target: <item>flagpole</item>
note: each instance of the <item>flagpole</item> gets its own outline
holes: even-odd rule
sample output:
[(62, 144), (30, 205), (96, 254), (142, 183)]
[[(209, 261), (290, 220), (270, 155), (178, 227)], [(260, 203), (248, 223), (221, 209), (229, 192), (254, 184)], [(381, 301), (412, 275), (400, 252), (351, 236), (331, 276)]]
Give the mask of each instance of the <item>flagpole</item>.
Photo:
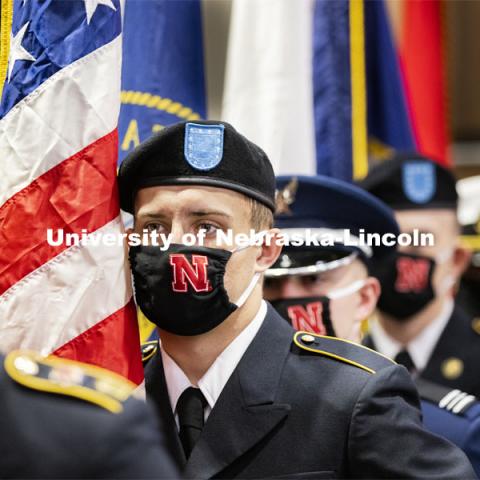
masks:
[(1, 0), (0, 27), (0, 99), (1, 99), (8, 66), (8, 61), (10, 46), (10, 36), (13, 14), (13, 0)]
[(350, 57), (351, 79), (351, 104), (352, 126), (352, 171), (354, 180), (358, 180), (364, 178), (368, 172), (367, 135), (366, 89), (365, 56), (365, 46), (364, 9), (363, 0), (350, 0), (349, 18), (350, 28)]

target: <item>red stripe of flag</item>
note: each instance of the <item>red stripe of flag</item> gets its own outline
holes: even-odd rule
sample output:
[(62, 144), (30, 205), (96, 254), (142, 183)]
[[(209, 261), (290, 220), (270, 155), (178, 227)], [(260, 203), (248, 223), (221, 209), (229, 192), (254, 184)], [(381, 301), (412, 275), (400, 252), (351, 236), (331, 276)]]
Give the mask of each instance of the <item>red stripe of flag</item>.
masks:
[(143, 379), (143, 369), (140, 358), (140, 342), (134, 303), (132, 299), (127, 305), (82, 333), (72, 340), (56, 350), (53, 354), (63, 357), (97, 365), (118, 373), (128, 378), (135, 383), (140, 384)]
[(441, 11), (441, 5), (439, 0), (418, 0), (405, 2), (404, 20), (400, 46), (400, 56), (406, 87), (406, 92), (411, 113), (413, 128), (416, 136), (420, 151), (436, 160), (443, 165), (451, 165), (448, 147), (450, 142), (447, 112), (445, 66)]
[(119, 212), (119, 205), (116, 187), (116, 166), (112, 160), (117, 154), (117, 130), (114, 131), (93, 143), (47, 172), (9, 199), (0, 209), (0, 295), (22, 278), (56, 256), (67, 248), (64, 244), (57, 246), (52, 246), (47, 243), (47, 228), (55, 230), (61, 228), (67, 233), (81, 233), (83, 228), (92, 233), (117, 217)]

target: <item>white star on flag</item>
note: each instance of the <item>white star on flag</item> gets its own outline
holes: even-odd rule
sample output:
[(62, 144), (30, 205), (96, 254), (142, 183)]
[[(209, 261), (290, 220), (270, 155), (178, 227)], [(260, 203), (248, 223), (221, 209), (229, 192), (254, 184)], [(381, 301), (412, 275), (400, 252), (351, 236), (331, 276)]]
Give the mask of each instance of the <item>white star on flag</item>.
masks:
[(25, 34), (29, 24), (28, 21), (17, 33), (15, 36), (11, 35), (10, 44), (10, 49), (8, 69), (8, 75), (7, 82), (9, 82), (16, 61), (18, 60), (35, 61), (36, 59), (21, 45)]
[(112, 0), (84, 0), (87, 18), (87, 24), (89, 24), (98, 6), (99, 5), (103, 5), (108, 7), (116, 11), (116, 8), (112, 2)]

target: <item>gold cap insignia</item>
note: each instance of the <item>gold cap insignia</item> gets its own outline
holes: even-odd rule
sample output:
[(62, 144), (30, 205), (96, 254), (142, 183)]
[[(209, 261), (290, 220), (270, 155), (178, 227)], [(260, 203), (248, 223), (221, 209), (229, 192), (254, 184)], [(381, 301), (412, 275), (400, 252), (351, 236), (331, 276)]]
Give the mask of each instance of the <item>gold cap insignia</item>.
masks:
[(291, 181), (281, 190), (277, 190), (275, 195), (276, 209), (275, 214), (292, 214), (289, 206), (293, 204), (295, 200), (296, 193), (298, 188), (298, 181), (297, 177), (293, 177)]
[(441, 371), (443, 375), (446, 379), (452, 380), (456, 379), (462, 375), (464, 368), (464, 363), (460, 358), (452, 357), (447, 359), (442, 363), (441, 367)]

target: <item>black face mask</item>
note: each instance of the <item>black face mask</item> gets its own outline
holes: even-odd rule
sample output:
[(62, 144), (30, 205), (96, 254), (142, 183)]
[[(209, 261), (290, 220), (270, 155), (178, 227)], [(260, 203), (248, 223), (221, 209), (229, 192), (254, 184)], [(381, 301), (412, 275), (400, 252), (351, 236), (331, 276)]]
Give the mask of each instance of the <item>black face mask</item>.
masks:
[(400, 252), (396, 252), (374, 267), (373, 275), (377, 277), (380, 282), (382, 290), (378, 305), (380, 310), (392, 316), (392, 318), (403, 323), (423, 309), (434, 299), (435, 295), (432, 284), (432, 277), (436, 262), (432, 258)]
[[(177, 335), (190, 336), (206, 333), (220, 324), (239, 307), (230, 301), (224, 285), (225, 266), (233, 253), (227, 250), (202, 247), (190, 247), (173, 243), (168, 250), (163, 251), (157, 246), (147, 246), (143, 245), (131, 247), (129, 252), (130, 262), (134, 280), (136, 302), (146, 317), (161, 329)], [(250, 293), (254, 279), (247, 289)]]
[(326, 296), (319, 296), (317, 297), (304, 297), (276, 300), (270, 302), (280, 315), (291, 324), (295, 330), (307, 331), (321, 335), (336, 336), (330, 316), (330, 299)]

